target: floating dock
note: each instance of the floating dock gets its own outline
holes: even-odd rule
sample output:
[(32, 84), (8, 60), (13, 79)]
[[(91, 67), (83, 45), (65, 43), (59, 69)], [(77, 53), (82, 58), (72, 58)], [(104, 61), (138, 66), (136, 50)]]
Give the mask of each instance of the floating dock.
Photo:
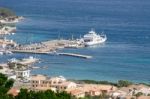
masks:
[(72, 56), (73, 57), (85, 58), (88, 59), (92, 58), (92, 56), (84, 55), (71, 53), (57, 53), (57, 55)]

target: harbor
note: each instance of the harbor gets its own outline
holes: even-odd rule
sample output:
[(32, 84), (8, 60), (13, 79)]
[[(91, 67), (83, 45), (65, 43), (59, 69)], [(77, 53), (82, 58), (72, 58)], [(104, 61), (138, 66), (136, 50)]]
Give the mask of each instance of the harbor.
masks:
[[(106, 35), (103, 35), (97, 34), (92, 28), (88, 33), (83, 36), (83, 38), (77, 39), (66, 40), (64, 39), (52, 40), (39, 43), (32, 44), (26, 45), (22, 45), (18, 44), (18, 46), (17, 46), (12, 49), (9, 50), (16, 53), (18, 52), (19, 53), (25, 53), (42, 54), (47, 54), (54, 53), (58, 50), (60, 49), (69, 48), (81, 48), (85, 47), (99, 44), (104, 43), (107, 39)], [(58, 55), (71, 56), (76, 57), (89, 59), (93, 57), (91, 56), (86, 55), (71, 53), (56, 53)]]
[(70, 56), (82, 58), (89, 59), (93, 57), (91, 56), (86, 55), (71, 53), (61, 53), (57, 52), (57, 50), (67, 48), (78, 48), (85, 47), (81, 42), (74, 40), (51, 40), (53, 41), (49, 41), (38, 43), (27, 45), (21, 45), (14, 48), (10, 49), (9, 50), (14, 53), (27, 53), (31, 54), (29, 53), (34, 54), (44, 54), (59, 55)]

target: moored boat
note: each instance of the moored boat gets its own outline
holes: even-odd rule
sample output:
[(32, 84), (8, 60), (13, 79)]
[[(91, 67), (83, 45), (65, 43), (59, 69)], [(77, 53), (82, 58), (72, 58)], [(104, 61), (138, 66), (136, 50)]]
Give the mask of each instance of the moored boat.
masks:
[(85, 46), (89, 46), (99, 44), (104, 43), (107, 39), (106, 35), (102, 35), (98, 34), (93, 30), (90, 31), (86, 34), (84, 35), (83, 40)]

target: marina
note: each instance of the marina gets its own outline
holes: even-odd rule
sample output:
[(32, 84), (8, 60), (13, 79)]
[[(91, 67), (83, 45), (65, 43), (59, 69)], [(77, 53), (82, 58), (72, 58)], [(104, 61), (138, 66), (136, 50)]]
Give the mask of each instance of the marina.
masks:
[(12, 49), (8, 49), (12, 52), (15, 53), (25, 53), (40, 54), (54, 54), (67, 56), (71, 56), (76, 57), (89, 59), (93, 57), (91, 56), (78, 54), (70, 53), (61, 53), (57, 52), (59, 53), (55, 52), (60, 49), (67, 48), (80, 48), (85, 47), (82, 42), (80, 42), (76, 40), (51, 40), (53, 41), (49, 41), (38, 43), (39, 44), (35, 43), (37, 44), (24, 45), (18, 46)]
[(8, 63), (12, 63), (24, 65), (29, 65), (35, 63), (36, 63), (40, 60), (39, 59), (32, 57), (34, 56), (29, 56), (29, 58), (24, 58), (19, 60), (15, 58), (10, 59), (9, 58)]

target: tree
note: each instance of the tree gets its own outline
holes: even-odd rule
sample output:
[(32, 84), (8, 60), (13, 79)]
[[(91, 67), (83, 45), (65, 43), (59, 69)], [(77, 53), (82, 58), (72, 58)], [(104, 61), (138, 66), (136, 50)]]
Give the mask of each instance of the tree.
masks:
[(12, 79), (11, 79), (7, 81), (6, 80), (5, 87), (6, 88), (10, 89), (13, 85), (14, 84), (14, 80)]
[(13, 86), (14, 81), (12, 80), (8, 80), (6, 76), (5, 75), (0, 73), (0, 98), (3, 99), (12, 99), (14, 98), (10, 95), (7, 95), (8, 90)]
[(3, 74), (0, 73), (0, 86), (3, 86), (7, 80), (7, 77)]
[(142, 92), (138, 92), (138, 93), (134, 95), (137, 97), (138, 97), (144, 94)]
[(42, 91), (36, 91), (38, 92), (33, 91), (29, 91), (26, 89), (21, 89), (19, 94), (17, 94), (19, 95), (14, 98), (17, 99), (72, 99), (72, 96), (69, 94), (65, 92), (59, 92), (61, 93), (58, 92), (56, 93), (50, 90)]
[(15, 13), (9, 9), (7, 8), (0, 8), (0, 16), (1, 18), (6, 17), (15, 16)]
[(132, 84), (133, 83), (126, 80), (119, 80), (117, 86), (120, 87), (126, 87)]

